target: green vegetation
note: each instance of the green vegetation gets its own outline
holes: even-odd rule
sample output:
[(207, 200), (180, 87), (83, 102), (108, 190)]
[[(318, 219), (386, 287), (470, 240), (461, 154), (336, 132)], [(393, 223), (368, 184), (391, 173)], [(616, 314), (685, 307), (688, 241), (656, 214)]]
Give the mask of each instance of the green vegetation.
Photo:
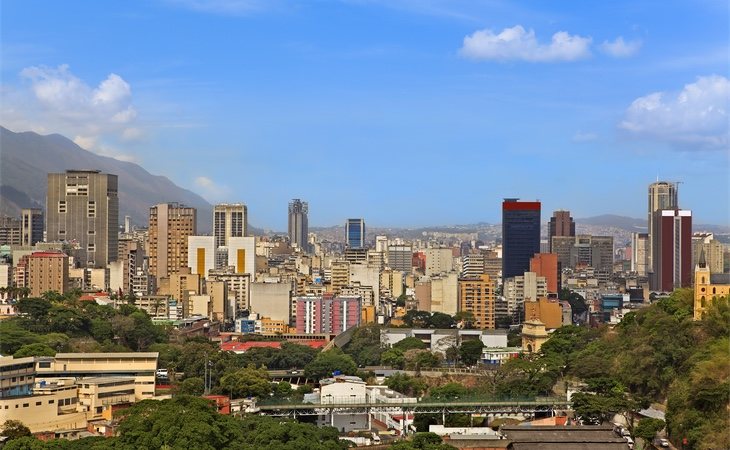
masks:
[(420, 397), (423, 392), (427, 389), (426, 383), (421, 379), (417, 377), (412, 377), (404, 373), (397, 373), (385, 379), (385, 384), (391, 389), (408, 396), (416, 397)]
[(317, 380), (330, 377), (337, 371), (344, 375), (355, 375), (357, 372), (357, 366), (352, 358), (348, 355), (344, 353), (338, 347), (328, 351), (319, 353), (312, 362), (305, 366), (304, 371), (305, 375), (309, 378)]
[(453, 317), (444, 313), (413, 310), (408, 310), (404, 316), (403, 319), (405, 326), (409, 328), (431, 328), (446, 329), (455, 327), (456, 321)]
[(12, 354), (18, 357), (27, 356), (53, 356), (56, 352), (73, 351), (145, 351), (156, 342), (165, 342), (167, 338), (167, 329), (153, 324), (146, 313), (130, 305), (123, 305), (118, 310), (108, 306), (101, 306), (94, 302), (79, 302), (77, 291), (62, 296), (54, 292), (44, 293), (44, 298), (22, 298), (15, 304), (20, 315), (0, 322), (0, 354)]
[(443, 443), (441, 437), (434, 433), (426, 432), (422, 432), (420, 433), (416, 433), (411, 440), (397, 442), (389, 448), (392, 450), (451, 450), (456, 448), (454, 447)]
[(468, 366), (472, 366), (481, 360), (482, 350), (484, 346), (480, 339), (476, 339), (472, 340), (463, 341), (459, 349), (459, 355), (463, 363)]

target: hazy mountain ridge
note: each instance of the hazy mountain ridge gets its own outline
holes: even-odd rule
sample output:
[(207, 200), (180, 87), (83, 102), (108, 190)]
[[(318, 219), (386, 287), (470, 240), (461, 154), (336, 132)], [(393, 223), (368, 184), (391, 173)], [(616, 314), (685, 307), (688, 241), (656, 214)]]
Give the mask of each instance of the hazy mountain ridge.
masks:
[(209, 232), (211, 227), (212, 206), (198, 194), (178, 186), (166, 177), (151, 174), (139, 165), (95, 154), (84, 149), (60, 134), (42, 135), (32, 132), (14, 132), (0, 126), (0, 214), (18, 216), (22, 207), (44, 207), (47, 190), (47, 173), (63, 172), (68, 169), (96, 169), (119, 176), (119, 185), (120, 225), (125, 215), (130, 215), (134, 224), (143, 225), (148, 223), (149, 206), (165, 202), (179, 202), (197, 208), (199, 233)]

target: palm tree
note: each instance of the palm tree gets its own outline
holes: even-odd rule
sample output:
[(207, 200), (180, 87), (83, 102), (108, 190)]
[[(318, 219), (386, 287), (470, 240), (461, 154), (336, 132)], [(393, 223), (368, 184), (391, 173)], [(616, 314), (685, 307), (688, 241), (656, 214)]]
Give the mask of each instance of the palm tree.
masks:
[(22, 296), (20, 297), (23, 298), (28, 298), (31, 292), (31, 289), (28, 287), (20, 287), (19, 290), (18, 295)]

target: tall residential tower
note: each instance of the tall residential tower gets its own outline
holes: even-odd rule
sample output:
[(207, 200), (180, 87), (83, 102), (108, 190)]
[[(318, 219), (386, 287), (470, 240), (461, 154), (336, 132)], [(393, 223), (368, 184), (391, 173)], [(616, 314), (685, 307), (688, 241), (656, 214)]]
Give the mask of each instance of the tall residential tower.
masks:
[(150, 207), (149, 226), (149, 244), (148, 249), (150, 274), (159, 279), (178, 272), (188, 264), (188, 237), (196, 235), (196, 209), (177, 203), (164, 203)]

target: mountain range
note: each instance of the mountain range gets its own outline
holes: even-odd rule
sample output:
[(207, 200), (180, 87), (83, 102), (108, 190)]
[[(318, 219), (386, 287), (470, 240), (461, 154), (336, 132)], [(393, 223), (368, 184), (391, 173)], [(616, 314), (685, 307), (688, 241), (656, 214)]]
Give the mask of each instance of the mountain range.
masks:
[[(130, 216), (135, 225), (146, 225), (148, 221), (149, 207), (157, 203), (178, 202), (197, 208), (199, 233), (211, 232), (212, 205), (196, 193), (178, 186), (165, 176), (151, 174), (139, 165), (96, 154), (86, 150), (60, 134), (42, 135), (32, 132), (14, 132), (0, 126), (0, 215), (20, 216), (20, 209), (30, 207), (44, 208), (47, 190), (47, 174), (63, 172), (69, 169), (96, 169), (119, 176), (119, 195), (120, 217)], [(646, 232), (646, 220), (616, 215), (602, 215), (593, 217), (576, 219), (578, 233), (609, 234), (626, 239), (633, 232)], [(477, 223), (468, 225), (435, 226), (418, 228), (378, 227), (368, 227), (368, 233), (413, 238), (423, 237), (427, 233), (478, 233), (486, 237), (501, 236), (500, 224)], [(313, 227), (310, 229), (322, 234), (325, 239), (344, 236), (343, 226)], [(726, 235), (730, 234), (730, 228), (726, 225), (694, 225), (695, 229)], [(253, 234), (263, 234), (263, 230), (250, 227)]]
[(178, 202), (197, 208), (199, 233), (210, 232), (211, 224), (208, 218), (212, 217), (212, 205), (196, 193), (178, 186), (165, 176), (153, 175), (137, 164), (95, 154), (82, 148), (69, 139), (59, 134), (43, 135), (32, 132), (14, 132), (0, 126), (0, 215), (20, 216), (20, 208), (36, 207), (45, 209), (47, 190), (47, 174), (64, 172), (68, 169), (97, 169), (103, 172), (118, 175), (119, 187), (120, 224), (126, 215), (130, 216), (133, 224), (144, 225), (148, 224), (149, 206), (166, 202)]

